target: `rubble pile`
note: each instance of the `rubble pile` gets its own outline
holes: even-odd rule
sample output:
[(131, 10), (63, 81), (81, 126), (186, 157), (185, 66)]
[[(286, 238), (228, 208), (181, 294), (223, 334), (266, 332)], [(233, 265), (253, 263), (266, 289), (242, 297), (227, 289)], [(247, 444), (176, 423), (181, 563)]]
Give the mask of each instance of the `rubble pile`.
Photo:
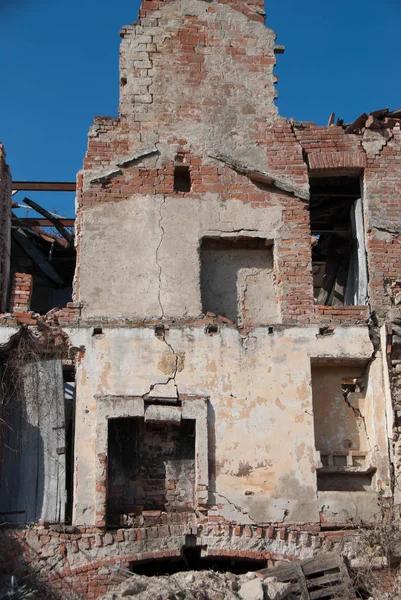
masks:
[(267, 600), (280, 600), (296, 598), (290, 594), (291, 584), (279, 582), (275, 577), (264, 577), (252, 572), (242, 575), (236, 575), (232, 573), (223, 573), (211, 571), (186, 571), (170, 575), (149, 577), (135, 574), (115, 589), (103, 596), (101, 600), (115, 600), (135, 598), (135, 600)]

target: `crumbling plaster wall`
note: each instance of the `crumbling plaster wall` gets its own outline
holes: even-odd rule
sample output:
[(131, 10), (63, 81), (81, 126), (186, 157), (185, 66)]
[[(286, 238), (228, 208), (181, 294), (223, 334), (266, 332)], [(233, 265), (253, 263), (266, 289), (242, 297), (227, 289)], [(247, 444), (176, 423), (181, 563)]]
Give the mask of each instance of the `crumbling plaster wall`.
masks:
[[(96, 406), (101, 396), (143, 397), (150, 392), (176, 397), (177, 393), (209, 396), (209, 500), (212, 515), (243, 523), (280, 521), (317, 522), (326, 511), (335, 522), (377, 515), (377, 489), (389, 483), (388, 447), (381, 357), (377, 347), (366, 405), (376, 470), (375, 491), (364, 496), (333, 492), (326, 502), (317, 493), (315, 472), (319, 465), (315, 445), (311, 383), (311, 359), (369, 361), (374, 353), (367, 327), (337, 327), (333, 335), (323, 336), (310, 323), (366, 322), (369, 307), (314, 307), (312, 282), (308, 171), (328, 173), (363, 172), (388, 143), (363, 141), (362, 135), (346, 135), (342, 127), (325, 127), (287, 122), (278, 116), (274, 104), (275, 33), (263, 27), (260, 8), (191, 0), (143, 3), (138, 23), (122, 29), (120, 119), (97, 118), (91, 130), (84, 168), (78, 176), (77, 221), (78, 257), (74, 298), (82, 304), (81, 330), (71, 333), (73, 346), (86, 348), (77, 370), (76, 486), (74, 519), (77, 524), (95, 524), (95, 474), (100, 461), (96, 453)], [(202, 314), (199, 247), (204, 237), (260, 237), (273, 242), (273, 281), (278, 313), (270, 321), (301, 326), (269, 333), (267, 328), (255, 328), (247, 335), (227, 326), (214, 336), (204, 334), (205, 321), (187, 322)], [(380, 246), (377, 267), (370, 272), (370, 309), (389, 301), (384, 292), (387, 268), (380, 269), (386, 247)], [(174, 191), (174, 165), (188, 165), (192, 188), (187, 193)], [(165, 341), (139, 323), (162, 319), (171, 320)], [(370, 208), (364, 205), (368, 253), (377, 251), (371, 240)], [(366, 189), (364, 202), (377, 204), (379, 192)], [(103, 326), (103, 334), (92, 336), (91, 323)], [(391, 153), (392, 174), (398, 169)], [(390, 206), (397, 202), (388, 190)]]
[[(234, 5), (194, 0), (144, 3), (138, 24), (123, 29), (121, 51), (121, 89), (120, 118), (116, 120), (97, 119), (89, 134), (89, 143), (83, 171), (78, 176), (77, 221), (78, 258), (74, 292), (76, 300), (82, 302), (84, 318), (96, 316), (138, 318), (169, 316), (179, 317), (198, 316), (201, 312), (199, 284), (199, 246), (202, 235), (235, 234), (275, 238), (278, 302), (285, 312), (299, 319), (314, 309), (310, 257), (309, 217), (305, 201), (309, 196), (307, 168), (291, 126), (278, 116), (274, 101), (275, 34), (263, 25), (259, 6), (252, 15)], [(190, 193), (173, 192), (174, 164), (188, 164), (192, 183)], [(256, 172), (259, 179), (254, 182), (242, 173)]]
[[(235, 199), (221, 203), (215, 193), (205, 193), (202, 199), (136, 195), (132, 198), (112, 204), (100, 204), (85, 210), (83, 224), (85, 233), (81, 241), (80, 287), (82, 300), (86, 303), (83, 314), (87, 317), (112, 317), (142, 318), (172, 316), (183, 318), (199, 316), (202, 312), (200, 246), (202, 237), (219, 235), (234, 238), (238, 236), (257, 237), (268, 240), (277, 236), (282, 226), (282, 208), (278, 203), (267, 211), (262, 207), (253, 208)], [(277, 310), (270, 322), (278, 322)], [(262, 288), (259, 296), (263, 298)]]
[[(319, 461), (315, 451), (310, 373), (311, 357), (321, 356), (334, 358), (347, 357), (366, 361), (371, 357), (372, 348), (366, 327), (353, 327), (336, 330), (334, 336), (318, 336), (318, 328), (289, 329), (269, 334), (266, 329), (255, 329), (250, 336), (241, 336), (234, 328), (223, 328), (218, 335), (208, 336), (199, 328), (171, 328), (167, 333), (167, 343), (156, 337), (152, 328), (104, 328), (102, 335), (92, 336), (92, 329), (70, 330), (71, 342), (77, 346), (85, 346), (86, 352), (78, 366), (77, 377), (76, 449), (74, 523), (91, 525), (95, 523), (96, 424), (96, 405), (101, 396), (144, 396), (155, 393), (172, 398), (180, 394), (202, 394), (209, 397), (209, 505), (227, 519), (244, 523), (261, 522), (319, 522), (315, 471)], [(387, 441), (379, 436), (377, 440), (377, 452), (385, 457), (387, 450)], [(382, 481), (388, 481), (387, 463), (384, 459), (379, 468)], [(376, 413), (383, 429), (384, 411), (378, 408)], [(381, 395), (374, 395), (371, 401), (381, 403)], [(351, 514), (355, 507), (348, 500)], [(175, 356), (180, 358), (177, 372)]]
[(11, 245), (11, 175), (10, 170), (6, 162), (6, 154), (3, 146), (0, 142), (0, 312), (4, 312), (6, 308), (9, 280), (10, 259)]

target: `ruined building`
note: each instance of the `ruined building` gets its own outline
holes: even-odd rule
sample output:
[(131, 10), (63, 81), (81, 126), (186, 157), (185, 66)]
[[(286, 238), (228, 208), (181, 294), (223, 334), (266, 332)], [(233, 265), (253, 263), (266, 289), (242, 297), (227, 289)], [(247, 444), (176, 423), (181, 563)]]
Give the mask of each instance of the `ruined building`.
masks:
[[(21, 525), (2, 529), (5, 564), (17, 560), (53, 588), (61, 594), (72, 588), (87, 598), (95, 598), (122, 575), (117, 568), (133, 569), (149, 560), (177, 560), (188, 547), (199, 551), (199, 559), (275, 561), (290, 557), (307, 557), (352, 533), (357, 526), (375, 523), (400, 504), (398, 427), (401, 362), (401, 242), (400, 219), (401, 171), (401, 111), (382, 110), (360, 116), (354, 123), (323, 126), (281, 118), (275, 105), (276, 56), (285, 50), (275, 44), (276, 34), (264, 25), (263, 1), (143, 0), (138, 22), (122, 29), (119, 118), (97, 117), (90, 130), (84, 166), (77, 177), (76, 266), (73, 278), (74, 249), (64, 233), (45, 233), (11, 217), (11, 180), (3, 151), (0, 156), (1, 276), (2, 446), (0, 509), (2, 521)], [(14, 389), (7, 379), (11, 369), (14, 374)], [(73, 299), (66, 303), (73, 283)]]

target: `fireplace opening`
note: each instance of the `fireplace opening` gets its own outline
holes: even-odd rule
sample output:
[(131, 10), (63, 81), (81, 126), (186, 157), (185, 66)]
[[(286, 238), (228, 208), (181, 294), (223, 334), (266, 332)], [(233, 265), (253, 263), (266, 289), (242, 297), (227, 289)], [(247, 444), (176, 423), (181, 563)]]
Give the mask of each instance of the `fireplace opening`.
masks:
[(147, 422), (141, 417), (108, 419), (108, 475), (107, 498), (107, 526), (117, 527), (129, 525), (131, 519), (145, 511), (156, 510), (167, 512), (192, 512), (194, 508), (195, 470), (195, 420), (183, 420), (179, 423), (162, 421), (158, 422)]

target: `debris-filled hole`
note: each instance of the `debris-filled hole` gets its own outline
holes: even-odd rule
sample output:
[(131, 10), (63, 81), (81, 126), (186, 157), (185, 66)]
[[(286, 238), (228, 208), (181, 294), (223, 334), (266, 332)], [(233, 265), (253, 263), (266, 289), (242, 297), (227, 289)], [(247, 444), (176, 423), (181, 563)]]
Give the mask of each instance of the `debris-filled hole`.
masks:
[(217, 325), (213, 324), (209, 324), (205, 329), (205, 333), (212, 336), (219, 333), (219, 329)]
[(109, 420), (108, 429), (108, 466), (107, 521), (109, 526), (130, 526), (134, 518), (144, 510), (160, 510), (168, 512), (183, 512), (192, 511), (194, 507), (195, 465), (195, 420), (184, 419), (179, 424), (164, 421), (147, 423), (143, 418), (118, 418)]
[(189, 548), (184, 547), (179, 558), (146, 561), (131, 563), (130, 570), (136, 574), (151, 576), (157, 576), (167, 574), (173, 574), (178, 572), (190, 570), (194, 571), (209, 570), (220, 572), (230, 572), (236, 574), (242, 574), (260, 569), (266, 567), (266, 561), (240, 558), (212, 557), (201, 557), (201, 547)]
[(174, 191), (179, 192), (189, 192), (191, 189), (191, 179), (190, 174), (189, 165), (180, 164), (175, 166), (174, 173)]
[(165, 333), (165, 329), (164, 325), (156, 325), (154, 328), (155, 336), (160, 339), (164, 339)]
[(360, 174), (347, 176), (311, 177), (310, 182), (311, 195), (310, 208), (313, 280), (315, 300), (317, 304), (334, 306), (366, 304), (367, 275), (360, 179)]

